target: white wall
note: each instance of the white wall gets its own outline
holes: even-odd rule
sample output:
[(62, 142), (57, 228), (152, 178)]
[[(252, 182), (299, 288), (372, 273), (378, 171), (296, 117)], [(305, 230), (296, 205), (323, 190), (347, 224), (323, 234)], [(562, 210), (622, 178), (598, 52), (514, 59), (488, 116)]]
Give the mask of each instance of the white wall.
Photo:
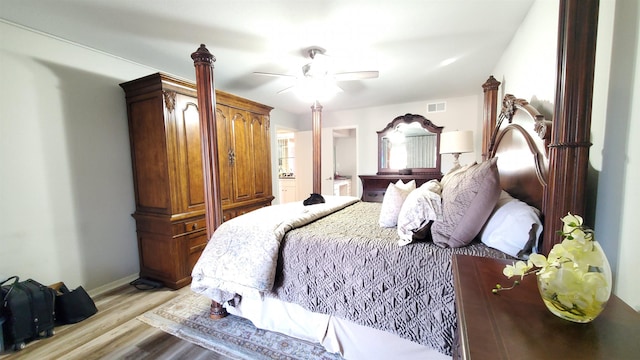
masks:
[(601, 18), (598, 37), (599, 45), (602, 38), (607, 39), (601, 51), (606, 55), (609, 48), (610, 61), (596, 62), (596, 80), (605, 78), (608, 82), (601, 81), (595, 85), (596, 89), (607, 89), (599, 92), (602, 96), (594, 96), (594, 105), (599, 104), (598, 113), (593, 113), (593, 146), (590, 158), (596, 177), (597, 195), (595, 231), (612, 263), (615, 274), (614, 289), (615, 293), (640, 312), (640, 287), (638, 283), (637, 257), (640, 252), (640, 243), (635, 226), (640, 208), (640, 194), (637, 187), (640, 182), (640, 145), (636, 138), (640, 131), (640, 69), (639, 65), (640, 43), (639, 25), (640, 21), (640, 5), (637, 1), (621, 0), (601, 0)]
[(501, 83), (499, 90), (500, 99), (508, 93), (527, 100), (539, 110), (542, 114), (551, 120), (555, 99), (557, 32), (559, 6), (557, 0), (537, 0), (532, 6), (527, 16), (518, 30), (508, 48), (501, 57), (494, 70), (493, 76)]
[(355, 155), (356, 151), (356, 138), (354, 133), (354, 136), (344, 137), (335, 137), (334, 140), (335, 154), (336, 152), (335, 173), (343, 176), (357, 176), (357, 159)]
[[(600, 7), (592, 117), (592, 146), (590, 150), (590, 170), (586, 219), (589, 225), (594, 226), (597, 239), (602, 243), (614, 273), (614, 293), (636, 309), (640, 311), (640, 288), (637, 284), (638, 269), (633, 266), (640, 251), (640, 243), (633, 228), (636, 214), (640, 212), (640, 205), (637, 187), (640, 176), (640, 150), (637, 142), (630, 141), (631, 134), (639, 134), (638, 122), (630, 120), (640, 117), (639, 71), (637, 67), (639, 50), (638, 21), (640, 17), (639, 4), (635, 1), (600, 0)], [(494, 71), (495, 77), (502, 82), (503, 93), (512, 93), (546, 109), (545, 115), (552, 114), (555, 97), (555, 78), (557, 37), (556, 26), (558, 15), (558, 3), (554, 0), (537, 0), (511, 44)]]
[[(32, 278), (46, 284), (62, 281), (73, 287), (82, 285), (89, 290), (99, 291), (108, 286), (137, 278), (139, 267), (135, 223), (131, 215), (135, 209), (128, 129), (124, 93), (118, 84), (163, 70), (154, 69), (4, 22), (0, 21), (0, 222), (0, 280), (17, 273), (22, 279)], [(295, 126), (297, 118), (276, 109), (271, 113), (272, 149), (277, 149), (275, 131), (277, 125)], [(277, 194), (277, 182), (274, 180), (274, 194)], [(277, 179), (277, 169), (272, 172)], [(191, 61), (187, 54), (184, 61)]]
[(24, 279), (31, 278), (46, 284), (63, 281), (72, 286), (82, 285), (91, 289), (137, 273), (139, 269), (135, 225), (131, 213), (135, 210), (124, 91), (117, 84), (155, 71), (149, 68), (4, 23), (0, 22), (0, 84), (0, 160), (0, 218), (2, 222), (0, 229), (0, 278), (15, 274)]

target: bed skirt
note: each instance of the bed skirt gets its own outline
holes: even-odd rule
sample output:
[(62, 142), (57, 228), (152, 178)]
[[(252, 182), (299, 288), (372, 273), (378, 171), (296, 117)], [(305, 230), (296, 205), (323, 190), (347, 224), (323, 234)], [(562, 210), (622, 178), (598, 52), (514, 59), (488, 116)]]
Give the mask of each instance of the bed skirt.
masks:
[(311, 312), (298, 305), (282, 301), (266, 295), (263, 299), (244, 297), (237, 307), (227, 306), (227, 311), (232, 314), (243, 317), (253, 322), (256, 327), (265, 330), (274, 331), (308, 341), (321, 344), (326, 350), (332, 353), (338, 353), (346, 359), (384, 359), (423, 360), (427, 359), (438, 360), (452, 358), (433, 349), (405, 339), (391, 333), (360, 325), (353, 322), (329, 315)]

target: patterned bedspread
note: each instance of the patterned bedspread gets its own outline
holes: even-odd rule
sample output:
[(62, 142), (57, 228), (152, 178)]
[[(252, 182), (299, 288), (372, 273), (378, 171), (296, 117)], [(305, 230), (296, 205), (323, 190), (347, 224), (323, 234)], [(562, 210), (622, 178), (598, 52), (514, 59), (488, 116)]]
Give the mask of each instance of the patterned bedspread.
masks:
[(260, 294), (273, 289), (278, 256), (281, 240), (289, 230), (300, 227), (339, 210), (358, 201), (356, 197), (346, 197), (332, 196), (326, 198), (326, 203), (317, 204), (312, 206), (303, 206), (302, 202), (292, 203), (261, 208), (223, 223), (214, 233), (192, 271), (192, 290), (206, 295), (217, 302), (222, 303), (236, 298), (236, 294), (245, 295), (251, 293)]
[[(279, 252), (272, 261), (277, 261), (273, 290), (261, 291), (262, 294), (300, 305), (311, 311), (333, 315), (363, 325), (390, 332), (407, 339), (433, 348), (445, 354), (451, 355), (456, 323), (451, 256), (456, 253), (503, 258), (509, 257), (476, 241), (464, 248), (442, 248), (430, 242), (418, 242), (403, 246), (398, 245), (399, 237), (396, 228), (381, 228), (378, 223), (381, 203), (357, 202), (329, 215), (319, 218), (301, 227), (288, 226), (282, 240), (278, 239)], [(223, 291), (202, 274), (214, 273), (228, 266), (247, 269), (252, 261), (248, 255), (242, 255), (224, 264), (216, 263), (220, 258), (219, 247), (210, 243), (194, 269), (192, 289), (220, 302), (250, 288), (241, 287), (232, 292)], [(266, 212), (252, 218), (255, 223), (265, 216)], [(253, 235), (271, 226), (254, 228)], [(237, 233), (235, 241), (248, 236)], [(208, 253), (217, 257), (207, 260)], [(270, 240), (269, 249), (275, 247)]]
[(359, 202), (331, 215), (300, 228), (289, 231), (283, 241), (279, 257), (276, 285), (270, 295), (285, 301), (299, 304), (311, 311), (329, 314), (367, 326), (390, 332), (402, 337), (451, 355), (456, 322), (451, 256), (457, 253), (489, 257), (508, 258), (505, 254), (477, 242), (462, 248), (442, 248), (432, 243), (414, 243), (404, 246), (398, 246), (398, 235), (395, 228), (382, 228), (377, 224), (381, 203)]

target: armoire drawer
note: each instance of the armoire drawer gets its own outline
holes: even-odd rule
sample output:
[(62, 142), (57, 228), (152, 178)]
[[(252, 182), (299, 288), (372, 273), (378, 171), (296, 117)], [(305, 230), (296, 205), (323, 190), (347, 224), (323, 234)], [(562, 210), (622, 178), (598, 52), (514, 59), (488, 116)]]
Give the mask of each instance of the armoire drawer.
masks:
[(199, 230), (206, 229), (206, 221), (204, 218), (200, 218), (196, 220), (191, 220), (183, 222), (173, 223), (173, 236), (177, 236)]

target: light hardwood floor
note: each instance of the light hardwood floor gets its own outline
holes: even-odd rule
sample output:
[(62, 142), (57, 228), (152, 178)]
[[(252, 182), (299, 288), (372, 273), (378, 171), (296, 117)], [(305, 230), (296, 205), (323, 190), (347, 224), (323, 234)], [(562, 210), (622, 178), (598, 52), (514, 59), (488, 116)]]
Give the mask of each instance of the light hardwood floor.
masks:
[(188, 287), (175, 291), (164, 288), (155, 290), (142, 291), (127, 285), (94, 298), (98, 311), (94, 316), (76, 324), (55, 327), (55, 335), (49, 338), (33, 341), (27, 344), (26, 348), (18, 352), (0, 355), (0, 360), (19, 359), (215, 359), (230, 359), (175, 337), (147, 325), (136, 319), (137, 316), (160, 305), (173, 298), (190, 291)]

